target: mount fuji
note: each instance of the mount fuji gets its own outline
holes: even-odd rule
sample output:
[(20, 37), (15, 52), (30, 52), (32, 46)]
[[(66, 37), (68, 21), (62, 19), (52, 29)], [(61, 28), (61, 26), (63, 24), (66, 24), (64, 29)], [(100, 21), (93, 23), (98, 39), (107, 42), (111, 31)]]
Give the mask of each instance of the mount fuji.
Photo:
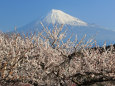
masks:
[(52, 11), (48, 13), (48, 14), (43, 20), (43, 22), (45, 22), (49, 24), (62, 24), (66, 25), (67, 23), (67, 25), (76, 26), (87, 26), (87, 23), (84, 22), (77, 18), (71, 16), (65, 13), (60, 10), (55, 10), (53, 9)]
[(110, 44), (110, 43), (114, 44), (115, 42), (115, 31), (108, 30), (99, 26), (95, 25), (89, 24), (77, 18), (65, 13), (64, 12), (60, 10), (52, 9), (44, 18), (40, 20), (36, 20), (28, 24), (17, 29), (18, 32), (22, 32), (27, 33), (34, 31), (41, 31), (43, 27), (42, 26), (40, 23), (41, 21), (43, 24), (43, 25), (48, 27), (51, 28), (51, 26), (56, 25), (54, 24), (59, 25), (63, 24), (64, 26), (64, 28), (68, 28), (68, 32), (67, 33), (69, 37), (71, 33), (73, 36), (73, 40), (75, 36), (77, 33), (78, 39), (79, 41), (85, 34), (87, 35), (86, 40), (90, 39), (91, 37), (95, 37), (94, 38), (97, 42), (97, 44), (102, 45), (103, 45), (106, 40), (107, 45), (108, 44)]

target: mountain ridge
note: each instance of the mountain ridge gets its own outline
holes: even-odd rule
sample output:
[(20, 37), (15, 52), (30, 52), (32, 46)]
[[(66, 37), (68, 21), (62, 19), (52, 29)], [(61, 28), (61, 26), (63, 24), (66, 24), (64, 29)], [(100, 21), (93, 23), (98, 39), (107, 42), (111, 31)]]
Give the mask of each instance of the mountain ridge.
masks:
[[(22, 27), (17, 29), (18, 32), (25, 32), (25, 33), (33, 31), (36, 32), (38, 31), (39, 32), (41, 31), (43, 27), (41, 27), (43, 26), (39, 23), (42, 22), (44, 26), (50, 28), (48, 29), (52, 29), (53, 27), (53, 25), (57, 24), (61, 25), (59, 24), (64, 24), (64, 28), (69, 28), (68, 31), (68, 37), (70, 34), (74, 34), (72, 35), (75, 36), (77, 33), (78, 37), (78, 41), (79, 40), (86, 34), (87, 36), (86, 40), (90, 38), (95, 35), (95, 39), (98, 43), (102, 45), (102, 43), (103, 45), (106, 40), (108, 44), (112, 43), (113, 45), (115, 42), (115, 32), (110, 30), (105, 29), (97, 25), (93, 24), (94, 25), (90, 24), (89, 24), (81, 20), (71, 16), (70, 15), (65, 13), (59, 10), (53, 10), (55, 9), (51, 10), (42, 20), (37, 20), (26, 25)], [(70, 16), (70, 18), (66, 17), (68, 16), (62, 16), (61, 18), (60, 12), (62, 12), (63, 15), (65, 15), (65, 14)], [(72, 21), (76, 21), (75, 20), (77, 21), (75, 24), (77, 25), (74, 25)], [(69, 18), (65, 21), (64, 20), (65, 18)], [(59, 12), (59, 14), (57, 13), (56, 15), (55, 12)], [(80, 24), (78, 24), (78, 21), (81, 21), (80, 22)], [(62, 18), (64, 19), (60, 20)], [(61, 21), (63, 20), (64, 22)], [(53, 11), (53, 15), (52, 13)], [(57, 17), (58, 15), (59, 17)], [(53, 21), (52, 19), (53, 17)], [(56, 18), (60, 18), (58, 19)], [(73, 38), (74, 40), (74, 36)]]

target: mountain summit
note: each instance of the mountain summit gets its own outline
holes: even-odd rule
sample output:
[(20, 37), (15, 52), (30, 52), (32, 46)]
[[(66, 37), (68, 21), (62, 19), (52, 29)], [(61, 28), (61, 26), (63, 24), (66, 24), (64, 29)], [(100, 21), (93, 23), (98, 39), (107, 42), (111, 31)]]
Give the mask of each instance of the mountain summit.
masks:
[(50, 28), (48, 29), (53, 29), (53, 25), (57, 24), (61, 25), (59, 24), (64, 24), (64, 25), (63, 29), (68, 28), (69, 28), (67, 32), (68, 36), (67, 34), (67, 39), (70, 35), (71, 37), (71, 33), (73, 35), (72, 39), (73, 41), (77, 33), (78, 40), (82, 39), (82, 38), (85, 34), (87, 35), (86, 40), (91, 39), (89, 38), (94, 37), (94, 41), (95, 39), (99, 45), (104, 45), (102, 44), (106, 41), (107, 44), (113, 43), (111, 44), (115, 43), (115, 32), (110, 30), (106, 30), (105, 28), (100, 27), (96, 25), (87, 24), (87, 23), (83, 21), (68, 14), (67, 14), (60, 10), (56, 10), (54, 9), (50, 11), (44, 18), (40, 20), (36, 20), (24, 26), (21, 26), (23, 27), (17, 29), (18, 32), (23, 33), (38, 32), (42, 31), (42, 27), (43, 28), (41, 24), (39, 23), (42, 22), (44, 26)]
[(43, 20), (43, 22), (46, 22), (48, 24), (62, 24), (66, 25), (67, 23), (67, 25), (78, 26), (85, 26), (89, 25), (85, 22), (79, 19), (69, 15), (69, 14), (64, 13), (63, 11), (59, 10), (52, 9), (48, 14)]

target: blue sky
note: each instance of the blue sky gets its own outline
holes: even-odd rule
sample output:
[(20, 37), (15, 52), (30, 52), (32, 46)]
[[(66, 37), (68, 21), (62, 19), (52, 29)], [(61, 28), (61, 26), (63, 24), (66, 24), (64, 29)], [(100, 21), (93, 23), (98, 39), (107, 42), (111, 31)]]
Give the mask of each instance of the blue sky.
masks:
[(3, 31), (10, 31), (14, 29), (14, 26), (19, 27), (20, 27), (31, 22), (31, 21), (42, 18), (44, 16), (52, 9), (58, 9), (63, 11), (86, 22), (89, 23), (94, 23), (103, 27), (113, 30), (115, 30), (115, 0), (0, 0), (0, 30)]

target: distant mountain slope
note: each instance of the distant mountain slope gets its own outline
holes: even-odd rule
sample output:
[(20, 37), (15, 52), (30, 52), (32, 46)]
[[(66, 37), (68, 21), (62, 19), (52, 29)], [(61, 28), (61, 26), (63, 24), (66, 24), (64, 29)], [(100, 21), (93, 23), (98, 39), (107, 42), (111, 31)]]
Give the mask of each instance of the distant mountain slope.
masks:
[(53, 9), (52, 11), (51, 9), (51, 13), (50, 11), (47, 16), (43, 19), (43, 23), (44, 22), (48, 24), (57, 24), (55, 23), (60, 24), (64, 24), (65, 26), (65, 24), (73, 26), (87, 26), (87, 23), (79, 19), (72, 16), (70, 16), (70, 15), (65, 13), (60, 10), (57, 10)]
[(51, 29), (53, 25), (58, 24), (56, 25), (60, 25), (63, 24), (64, 26), (64, 28), (68, 28), (68, 32), (67, 33), (69, 37), (72, 33), (73, 34), (73, 38), (71, 39), (75, 39), (74, 38), (77, 33), (78, 39), (79, 41), (85, 34), (87, 35), (86, 40), (92, 37), (93, 35), (94, 37), (94, 38), (100, 46), (101, 45), (106, 41), (108, 43), (106, 44), (115, 43), (115, 31), (107, 30), (98, 26), (94, 25), (91, 25), (81, 20), (70, 15), (65, 13), (60, 10), (56, 10), (54, 9), (52, 10), (41, 20), (36, 20), (22, 27), (17, 29), (18, 32), (23, 32), (25, 33), (33, 31), (41, 31), (42, 27), (40, 23), (41, 21), (44, 25), (45, 26), (46, 26)]

